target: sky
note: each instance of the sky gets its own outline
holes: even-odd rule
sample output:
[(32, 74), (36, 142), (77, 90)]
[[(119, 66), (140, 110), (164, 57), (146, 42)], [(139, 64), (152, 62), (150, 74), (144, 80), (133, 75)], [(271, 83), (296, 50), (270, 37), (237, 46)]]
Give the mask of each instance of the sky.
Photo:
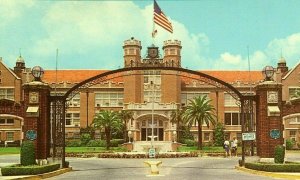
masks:
[(156, 0), (159, 6), (171, 22), (174, 30), (173, 34), (157, 26), (158, 33), (154, 40), (151, 36), (153, 21), (153, 0), (128, 1), (124, 0), (114, 1), (62, 1), (0, 0), (0, 56), (5, 64), (10, 67), (14, 67), (16, 60), (20, 53), (25, 60), (26, 67), (32, 67), (38, 65), (46, 69), (56, 69), (56, 52), (58, 48), (58, 69), (115, 69), (123, 67), (123, 42), (133, 37), (142, 43), (142, 57), (145, 57), (147, 47), (153, 43), (160, 48), (161, 55), (163, 40), (180, 40), (182, 45), (182, 67), (194, 70), (248, 70), (250, 65), (250, 70), (262, 70), (267, 64), (276, 67), (281, 56), (286, 59), (287, 64), (290, 68), (296, 65), (300, 59), (300, 19), (299, 15), (300, 0), (165, 0)]

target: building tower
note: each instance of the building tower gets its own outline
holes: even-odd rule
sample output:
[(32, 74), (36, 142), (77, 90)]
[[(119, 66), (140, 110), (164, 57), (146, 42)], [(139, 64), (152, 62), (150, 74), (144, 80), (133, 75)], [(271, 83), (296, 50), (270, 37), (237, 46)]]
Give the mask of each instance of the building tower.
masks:
[(21, 53), (20, 55), (16, 60), (16, 66), (14, 68), (14, 72), (15, 72), (17, 76), (21, 78), (23, 70), (25, 69), (25, 62), (22, 56), (21, 57)]
[(286, 66), (286, 62), (285, 58), (281, 56), (281, 57), (278, 62), (277, 64), (276, 77), (276, 82), (279, 82), (280, 84), (282, 77), (283, 79), (283, 77), (288, 71), (288, 67)]
[[(172, 103), (170, 102), (180, 103), (181, 89), (181, 83), (180, 76), (176, 76), (178, 72), (172, 71), (167, 71), (169, 72), (164, 72), (164, 75), (162, 75), (162, 103)], [(163, 52), (164, 50), (164, 55), (163, 60), (166, 66), (169, 67), (181, 67), (181, 50), (182, 46), (181, 45), (181, 41), (176, 40), (172, 41), (173, 40), (166, 40), (168, 41), (164, 41)]]
[[(131, 102), (140, 103), (142, 102), (142, 98), (141, 94), (142, 90), (142, 85), (143, 87), (141, 72), (137, 71), (133, 71), (129, 72), (128, 76), (124, 76), (124, 103), (129, 103)], [(134, 67), (139, 66), (140, 63), (141, 65), (141, 51), (142, 47), (140, 41), (135, 39), (132, 37), (131, 39), (127, 40), (124, 41), (123, 50), (124, 48), (124, 67)]]

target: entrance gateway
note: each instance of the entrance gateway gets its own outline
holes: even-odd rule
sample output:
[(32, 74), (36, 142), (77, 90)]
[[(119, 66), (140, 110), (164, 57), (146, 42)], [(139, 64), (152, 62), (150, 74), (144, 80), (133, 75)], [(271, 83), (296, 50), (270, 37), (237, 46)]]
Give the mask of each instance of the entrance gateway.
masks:
[[(100, 84), (109, 80), (122, 77), (129, 84), (124, 84), (124, 110), (135, 110), (135, 116), (139, 122), (139, 132), (135, 131), (133, 132), (136, 139), (149, 141), (149, 126), (143, 126), (143, 121), (147, 123), (151, 122), (150, 127), (155, 123), (157, 141), (170, 139), (172, 131), (168, 131), (159, 125), (166, 120), (166, 113), (158, 111), (161, 109), (175, 110), (181, 107), (178, 89), (180, 83), (179, 79), (183, 77), (197, 80), (222, 89), (231, 95), (240, 102), (240, 117), (242, 128), (242, 132), (251, 132), (253, 127), (249, 126), (251, 118), (253, 121), (254, 110), (256, 115), (257, 151), (259, 156), (264, 157), (273, 157), (275, 145), (283, 144), (282, 136), (276, 139), (271, 139), (268, 133), (263, 133), (273, 129), (278, 129), (282, 132), (281, 112), (272, 114), (269, 107), (281, 107), (281, 85), (266, 81), (256, 87), (256, 95), (244, 95), (231, 85), (221, 80), (201, 72), (191, 70), (182, 68), (180, 60), (173, 56), (172, 51), (167, 52), (168, 48), (175, 47), (180, 50), (181, 46), (179, 41), (165, 41), (164, 51), (171, 54), (163, 59), (160, 58), (158, 53), (154, 53), (159, 47), (152, 46), (148, 48), (148, 54), (146, 58), (141, 60), (139, 51), (141, 48), (139, 41), (132, 39), (124, 42), (125, 56), (125, 67), (123, 68), (102, 73), (83, 81), (70, 89), (66, 94), (51, 96), (49, 87), (39, 81), (35, 81), (25, 86), (25, 100), (26, 107), (36, 106), (40, 115), (37, 117), (30, 117), (31, 121), (25, 121), (24, 128), (24, 132), (31, 130), (37, 130), (37, 148), (39, 152), (37, 159), (46, 159), (49, 157), (51, 144), (53, 145), (53, 156), (56, 158), (61, 158), (63, 166), (65, 166), (65, 150), (64, 146), (65, 142), (65, 113), (70, 99), (80, 92), (85, 92), (95, 85)], [(173, 103), (167, 105), (158, 103), (154, 101), (144, 101), (141, 95), (137, 97), (132, 95), (143, 93), (148, 94), (149, 99), (156, 98), (155, 91), (155, 84), (151, 87), (152, 82), (156, 79), (152, 79), (149, 87), (134, 86), (144, 78), (145, 81), (155, 75), (161, 76), (161, 84), (167, 83), (169, 85), (161, 87), (160, 92), (166, 92), (170, 92), (171, 96), (177, 93), (177, 97), (171, 97), (166, 93), (161, 96), (161, 102), (170, 102), (174, 99)], [(277, 94), (276, 101), (270, 99), (270, 93)], [(32, 95), (37, 94), (39, 99), (33, 102), (33, 97), (30, 101)], [(155, 117), (155, 121), (149, 121), (150, 117), (149, 114)], [(48, 120), (51, 114), (52, 124)], [(34, 125), (37, 119), (39, 126)], [(131, 55), (132, 51), (135, 55)], [(130, 89), (126, 89), (129, 85)], [(148, 117), (144, 114), (148, 113)], [(265, 123), (267, 121), (272, 123)]]

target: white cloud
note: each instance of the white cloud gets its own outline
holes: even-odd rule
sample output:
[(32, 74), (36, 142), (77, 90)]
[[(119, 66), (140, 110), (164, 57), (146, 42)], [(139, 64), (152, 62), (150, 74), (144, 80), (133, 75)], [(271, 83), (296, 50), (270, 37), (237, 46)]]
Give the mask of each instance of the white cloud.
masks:
[(221, 61), (225, 61), (223, 62), (231, 64), (235, 65), (240, 63), (242, 59), (241, 60), (241, 55), (233, 55), (227, 52), (224, 53), (220, 55)]
[(22, 14), (27, 10), (25, 9), (32, 7), (34, 4), (35, 3), (31, 0), (24, 0), (20, 1), (14, 0), (1, 0), (0, 3), (0, 10), (1, 14), (0, 19), (0, 27), (4, 27), (8, 24), (13, 22), (15, 19), (23, 17), (22, 16)]

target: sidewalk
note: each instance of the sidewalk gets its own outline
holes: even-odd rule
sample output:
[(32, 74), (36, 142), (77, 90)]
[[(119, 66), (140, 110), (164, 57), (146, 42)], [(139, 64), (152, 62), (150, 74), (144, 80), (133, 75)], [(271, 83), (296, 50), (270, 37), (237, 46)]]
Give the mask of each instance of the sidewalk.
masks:
[(254, 170), (246, 168), (245, 167), (235, 166), (235, 167), (237, 170), (245, 172), (254, 174), (259, 175), (271, 177), (276, 178), (295, 179), (300, 179), (300, 173), (293, 173), (277, 172), (270, 172)]

